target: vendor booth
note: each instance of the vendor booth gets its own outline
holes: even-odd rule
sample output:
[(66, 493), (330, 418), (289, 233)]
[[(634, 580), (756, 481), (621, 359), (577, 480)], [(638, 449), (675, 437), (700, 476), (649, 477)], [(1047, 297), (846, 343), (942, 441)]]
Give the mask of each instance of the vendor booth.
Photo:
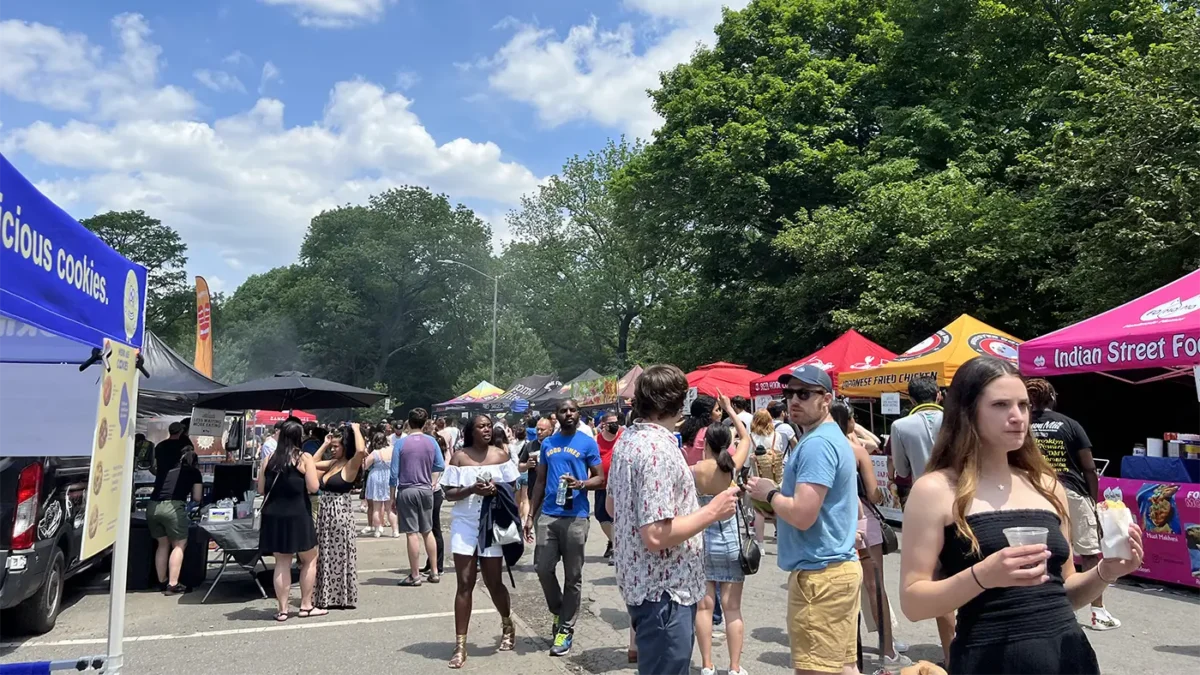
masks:
[(503, 390), (486, 381), (482, 381), (467, 392), (454, 398), (432, 406), (432, 412), (437, 415), (464, 413), (483, 409), (483, 405), (503, 394)]
[(959, 367), (967, 361), (980, 355), (994, 356), (1015, 362), (1017, 357), (1017, 348), (1021, 341), (964, 313), (954, 321), (881, 367), (869, 369), (843, 371), (838, 374), (840, 394), (850, 397), (878, 397), (885, 393), (897, 392), (906, 395), (909, 380), (918, 377), (932, 377), (943, 387), (948, 387)]
[[(0, 390), (7, 396), (0, 408), (0, 448), (9, 457), (19, 450), (28, 458), (33, 447), (41, 457), (7, 465), (20, 471), (23, 483), (28, 472), (35, 494), (28, 498), (29, 527), (13, 536), (22, 540), (1, 553), (8, 576), (4, 587), (18, 583), (14, 575), (38, 575), (58, 581), (62, 577), (45, 576), (48, 566), (63, 565), (62, 546), (69, 546), (74, 559), (87, 559), (113, 547), (107, 655), (79, 660), (38, 664), (42, 670), (73, 667), (78, 663), (119, 674), (123, 665), (122, 649), (135, 431), (138, 401), (137, 367), (142, 366), (146, 280), (145, 268), (123, 257), (45, 197), (0, 154), (0, 314), (14, 320), (4, 327), (27, 334), (59, 336), (91, 348), (84, 362), (56, 363), (47, 359), (0, 364)], [(46, 456), (82, 456), (90, 456), (87, 488), (80, 502), (37, 494)], [(52, 509), (71, 511), (82, 508), (82, 532), (73, 527), (77, 518), (59, 518), (57, 531), (34, 527)], [(39, 399), (46, 405), (8, 405), (18, 400), (6, 394), (17, 389), (28, 401)]]
[(781, 395), (782, 387), (778, 378), (796, 368), (806, 365), (816, 365), (829, 373), (836, 389), (839, 385), (839, 372), (859, 372), (885, 365), (897, 356), (894, 353), (866, 338), (852, 328), (819, 350), (803, 358), (776, 370), (751, 383), (751, 392), (755, 399), (757, 409), (762, 397), (769, 399)]
[(524, 412), (529, 409), (529, 401), (552, 390), (556, 390), (561, 384), (557, 375), (533, 375), (520, 379), (499, 396), (483, 404), (482, 409), (490, 413)]
[(550, 387), (541, 394), (530, 399), (530, 406), (532, 410), (542, 413), (552, 412), (558, 402), (572, 398), (574, 384), (594, 380), (604, 377), (589, 367), (584, 372), (557, 387)]
[[(1130, 385), (1152, 386), (1174, 380), (1185, 386), (1158, 390), (1159, 395), (1200, 398), (1200, 373), (1192, 380), (1200, 363), (1200, 271), (1195, 271), (1170, 284), (1106, 312), (1025, 343), (1018, 349), (1021, 373), (1031, 378), (1096, 372)], [(1144, 531), (1145, 561), (1134, 575), (1200, 589), (1200, 424), (1193, 417), (1192, 428), (1160, 433), (1150, 420), (1143, 420), (1142, 441), (1120, 460), (1119, 476), (1100, 476), (1099, 486), (1104, 498), (1126, 502)], [(1141, 418), (1133, 415), (1122, 418), (1126, 426)]]
[(741, 396), (749, 399), (751, 395), (751, 383), (763, 377), (761, 373), (749, 370), (746, 366), (724, 362), (718, 362), (701, 366), (686, 375), (689, 386), (696, 388), (698, 393), (715, 397), (720, 393), (732, 398), (736, 396)]

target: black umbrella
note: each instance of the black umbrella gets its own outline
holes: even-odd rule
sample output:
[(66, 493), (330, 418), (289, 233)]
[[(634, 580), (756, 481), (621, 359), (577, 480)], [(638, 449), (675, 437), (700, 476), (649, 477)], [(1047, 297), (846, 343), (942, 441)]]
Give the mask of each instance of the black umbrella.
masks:
[(367, 407), (384, 398), (386, 394), (309, 376), (303, 372), (288, 371), (264, 378), (222, 388), (200, 395), (198, 405), (205, 408), (232, 410), (252, 409), (263, 410), (321, 409)]

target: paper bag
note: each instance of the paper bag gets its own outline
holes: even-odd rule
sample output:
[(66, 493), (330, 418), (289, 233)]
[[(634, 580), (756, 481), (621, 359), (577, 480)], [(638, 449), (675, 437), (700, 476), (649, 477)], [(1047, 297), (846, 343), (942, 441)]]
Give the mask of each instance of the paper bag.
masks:
[(1128, 560), (1133, 558), (1129, 540), (1129, 528), (1133, 521), (1131, 511), (1124, 504), (1119, 502), (1115, 505), (1111, 502), (1105, 501), (1098, 506), (1098, 514), (1102, 532), (1101, 551), (1104, 558)]

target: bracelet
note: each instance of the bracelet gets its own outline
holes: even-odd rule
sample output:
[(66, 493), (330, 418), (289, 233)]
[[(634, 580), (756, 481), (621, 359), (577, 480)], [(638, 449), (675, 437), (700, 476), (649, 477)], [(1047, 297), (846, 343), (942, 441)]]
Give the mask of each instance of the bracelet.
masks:
[(766, 497), (766, 503), (771, 506), (774, 497), (780, 493), (780, 490), (776, 489), (771, 489), (773, 490), (769, 491)]
[(969, 569), (974, 580), (977, 585), (983, 590), (988, 590), (988, 588), (983, 585), (978, 578), (975, 571), (975, 565), (972, 565)]
[(1101, 560), (1096, 567), (1097, 576), (1103, 581), (1107, 584), (1111, 584), (1115, 583), (1118, 579), (1109, 580), (1104, 577), (1101, 571), (1103, 560)]

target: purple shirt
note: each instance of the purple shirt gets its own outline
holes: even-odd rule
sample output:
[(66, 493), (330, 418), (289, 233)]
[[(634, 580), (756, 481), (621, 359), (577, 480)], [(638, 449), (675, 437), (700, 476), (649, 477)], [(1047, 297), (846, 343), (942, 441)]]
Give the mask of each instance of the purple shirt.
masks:
[(422, 433), (414, 433), (398, 438), (394, 443), (394, 451), (391, 466), (390, 486), (400, 489), (411, 487), (423, 487), (432, 490), (432, 473), (445, 470), (444, 461), (440, 448), (435, 439)]

